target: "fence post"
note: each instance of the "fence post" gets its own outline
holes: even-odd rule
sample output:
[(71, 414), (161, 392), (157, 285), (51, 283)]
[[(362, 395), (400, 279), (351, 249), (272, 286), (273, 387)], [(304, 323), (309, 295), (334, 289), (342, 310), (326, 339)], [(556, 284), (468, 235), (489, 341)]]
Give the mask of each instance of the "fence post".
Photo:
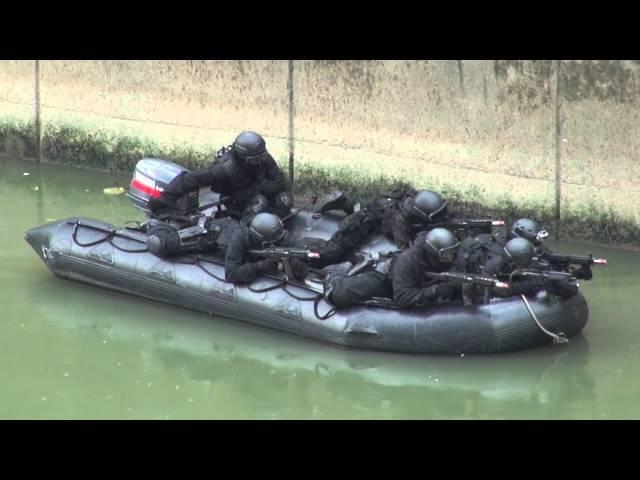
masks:
[(560, 241), (561, 235), (561, 194), (562, 172), (561, 156), (562, 138), (562, 94), (560, 86), (561, 78), (561, 60), (553, 60), (553, 67), (554, 77), (555, 83), (554, 87), (555, 121), (555, 239)]
[(289, 120), (288, 131), (289, 153), (289, 180), (291, 189), (293, 192), (294, 180), (294, 127), (293, 123), (294, 117), (294, 84), (293, 80), (294, 68), (294, 60), (288, 60), (288, 79), (287, 83), (288, 99), (288, 112)]
[(41, 119), (40, 96), (40, 69), (39, 60), (35, 60), (35, 142), (36, 158), (37, 162), (41, 162), (42, 157), (41, 132)]

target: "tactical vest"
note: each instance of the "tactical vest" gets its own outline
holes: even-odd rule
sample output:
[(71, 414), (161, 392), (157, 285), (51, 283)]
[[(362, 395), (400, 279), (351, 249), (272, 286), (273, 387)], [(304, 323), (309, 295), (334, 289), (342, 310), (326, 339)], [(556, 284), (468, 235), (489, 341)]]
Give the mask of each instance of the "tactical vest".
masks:
[(410, 197), (415, 197), (417, 191), (410, 187), (405, 187), (390, 192), (379, 197), (372, 203), (371, 208), (375, 215), (381, 222), (381, 230), (384, 235), (391, 236), (394, 228), (395, 217), (403, 202)]
[(256, 180), (251, 170), (246, 166), (240, 166), (237, 161), (230, 152), (226, 152), (220, 160), (220, 161), (216, 163), (216, 167), (221, 169), (229, 182), (227, 186), (228, 191), (232, 192), (249, 188), (254, 184)]
[(227, 217), (221, 218), (213, 218), (208, 221), (206, 226), (209, 240), (214, 241), (219, 249), (225, 252), (227, 247), (230, 243), (231, 236), (235, 230), (240, 227), (240, 221)]
[(466, 271), (473, 273), (480, 273), (480, 267), (493, 258), (502, 256), (503, 252), (503, 245), (500, 243), (495, 235), (485, 234), (480, 234), (474, 237), (469, 237), (463, 241), (461, 248), (463, 252), (462, 257)]

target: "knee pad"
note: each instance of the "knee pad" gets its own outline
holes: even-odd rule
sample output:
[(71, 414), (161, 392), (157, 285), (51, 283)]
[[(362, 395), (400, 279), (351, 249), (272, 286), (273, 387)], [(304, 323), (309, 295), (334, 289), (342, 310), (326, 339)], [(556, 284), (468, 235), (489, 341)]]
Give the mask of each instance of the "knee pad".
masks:
[(261, 194), (257, 194), (249, 200), (248, 205), (245, 210), (250, 210), (253, 215), (267, 211), (269, 203), (267, 197)]
[(293, 206), (294, 202), (293, 198), (290, 193), (285, 191), (277, 194), (274, 200), (273, 208), (274, 212), (278, 217), (282, 218), (286, 216), (290, 213)]
[(257, 194), (249, 200), (248, 204), (242, 213), (241, 218), (241, 223), (248, 225), (255, 216), (260, 213), (264, 212), (268, 212), (268, 207), (269, 203), (267, 197), (261, 194)]

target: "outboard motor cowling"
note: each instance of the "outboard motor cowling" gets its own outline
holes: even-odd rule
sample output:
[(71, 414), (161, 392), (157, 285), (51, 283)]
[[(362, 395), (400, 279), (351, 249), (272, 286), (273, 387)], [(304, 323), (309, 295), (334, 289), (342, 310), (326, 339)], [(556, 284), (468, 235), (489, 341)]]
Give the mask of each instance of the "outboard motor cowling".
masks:
[[(183, 172), (188, 172), (188, 169), (175, 163), (160, 159), (148, 158), (143, 158), (137, 163), (127, 196), (132, 200), (133, 206), (145, 212), (146, 214), (151, 215), (152, 213), (148, 206), (149, 199), (159, 197), (169, 183), (177, 176)], [(187, 213), (198, 209), (199, 192), (197, 190), (186, 194), (178, 200), (177, 204), (178, 210), (182, 213)]]

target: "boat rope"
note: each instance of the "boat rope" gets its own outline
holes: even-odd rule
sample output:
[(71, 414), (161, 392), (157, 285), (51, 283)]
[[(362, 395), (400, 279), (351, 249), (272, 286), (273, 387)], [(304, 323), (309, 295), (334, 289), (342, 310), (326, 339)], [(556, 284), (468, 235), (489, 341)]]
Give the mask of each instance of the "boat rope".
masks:
[(217, 263), (208, 259), (202, 258), (199, 254), (194, 257), (188, 256), (182, 257), (178, 257), (184, 260), (172, 259), (172, 263), (177, 263), (185, 265), (192, 265), (196, 266), (210, 276), (214, 278), (219, 281), (227, 283), (225, 279), (218, 276), (202, 265), (202, 261), (207, 261), (211, 263)]
[(291, 297), (300, 301), (314, 301), (318, 296), (322, 296), (322, 294), (318, 293), (311, 297), (300, 297), (287, 290), (287, 285), (291, 284), (291, 282), (285, 282), (282, 288)]
[(552, 338), (554, 344), (560, 344), (569, 343), (569, 339), (565, 336), (563, 332), (556, 334), (548, 330), (542, 325), (533, 311), (530, 306), (524, 294), (520, 294), (520, 298), (521, 297), (529, 313), (541, 331)]
[(283, 279), (278, 281), (280, 282), (261, 289), (256, 289), (251, 287), (251, 284), (248, 284), (247, 287), (251, 292), (258, 293), (262, 293), (274, 290), (282, 287), (283, 288), (286, 283), (286, 279)]
[[(107, 242), (117, 249), (127, 253), (140, 253), (147, 252), (146, 242), (142, 240), (123, 234), (115, 230), (111, 230), (93, 225), (84, 224), (79, 221), (71, 222), (74, 226), (72, 234), (72, 239), (78, 246), (85, 247), (93, 246), (103, 242)], [(84, 243), (80, 242), (77, 237), (79, 226), (96, 230), (107, 234), (102, 238), (92, 242)], [(114, 237), (119, 237), (145, 244), (145, 249), (126, 249), (117, 245), (113, 241)]]
[[(112, 229), (108, 229), (95, 225), (86, 224), (79, 221), (71, 222), (74, 226), (72, 236), (73, 240), (78, 246), (85, 247), (90, 247), (103, 242), (107, 242), (117, 249), (127, 253), (141, 253), (148, 252), (145, 241), (122, 233)], [(314, 301), (314, 314), (320, 320), (325, 320), (332, 316), (337, 309), (331, 308), (325, 314), (321, 315), (318, 308), (320, 300), (323, 298), (323, 294), (312, 289), (308, 286), (285, 278), (281, 278), (265, 275), (269, 278), (277, 280), (277, 283), (268, 286), (264, 288), (253, 288), (250, 284), (246, 286), (251, 292), (258, 293), (263, 293), (280, 288), (291, 297), (299, 301)], [(174, 263), (196, 266), (210, 276), (221, 282), (228, 283), (225, 278), (220, 277), (211, 271), (201, 263), (204, 261), (222, 266), (222, 263), (213, 259), (207, 258), (198, 255), (194, 257), (186, 256), (182, 260), (172, 259)], [(105, 236), (95, 241), (84, 243), (77, 238), (78, 230), (80, 226), (105, 233)], [(145, 249), (126, 249), (115, 244), (112, 240), (116, 237), (121, 237), (141, 243), (145, 244)], [(296, 295), (287, 288), (288, 285), (293, 285), (314, 292), (314, 296), (304, 297)], [(184, 260), (191, 257), (193, 261)]]
[(319, 294), (318, 294), (314, 301), (314, 313), (316, 317), (320, 320), (325, 320), (329, 318), (335, 314), (336, 310), (337, 309), (333, 307), (328, 310), (324, 315), (320, 315), (319, 313), (318, 306), (321, 299), (322, 301), (323, 295)]

